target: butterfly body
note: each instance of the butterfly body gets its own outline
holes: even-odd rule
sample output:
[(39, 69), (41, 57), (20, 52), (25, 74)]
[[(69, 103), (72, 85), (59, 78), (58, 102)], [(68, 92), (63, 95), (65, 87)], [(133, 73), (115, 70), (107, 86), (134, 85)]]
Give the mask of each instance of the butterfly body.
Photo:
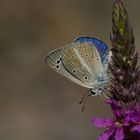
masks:
[(92, 95), (94, 95), (102, 92), (108, 80), (107, 72), (108, 66), (108, 47), (101, 41), (95, 38), (87, 37), (83, 37), (76, 39), (74, 42), (69, 45), (68, 45), (63, 48), (57, 49), (49, 53), (46, 57), (46, 62), (48, 66), (55, 70), (57, 72), (69, 79), (77, 84), (90, 89)]

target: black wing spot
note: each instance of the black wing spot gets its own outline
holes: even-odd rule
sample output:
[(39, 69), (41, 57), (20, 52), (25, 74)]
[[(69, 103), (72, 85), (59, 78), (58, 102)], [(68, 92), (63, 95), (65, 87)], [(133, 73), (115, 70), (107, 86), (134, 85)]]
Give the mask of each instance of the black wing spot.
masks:
[(61, 63), (60, 62), (60, 60), (57, 60), (57, 64)]
[(77, 71), (73, 70), (73, 74), (74, 73)]
[(56, 68), (59, 68), (59, 65), (57, 65)]
[(99, 60), (98, 57), (97, 60)]
[(89, 78), (85, 77), (83, 78), (87, 79)]
[(85, 55), (88, 56), (88, 54)]

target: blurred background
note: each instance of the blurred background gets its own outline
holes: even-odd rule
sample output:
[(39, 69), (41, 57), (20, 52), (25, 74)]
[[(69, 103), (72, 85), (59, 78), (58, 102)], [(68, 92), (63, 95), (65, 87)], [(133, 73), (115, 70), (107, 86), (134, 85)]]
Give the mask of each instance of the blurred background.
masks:
[[(84, 35), (97, 37), (103, 40), (110, 46), (110, 41), (109, 37), (111, 30), (111, 0), (1, 0), (0, 3), (0, 139), (3, 140), (93, 140), (104, 130), (95, 128), (91, 123), (92, 116), (105, 117), (111, 117), (111, 112), (109, 107), (104, 104), (104, 100), (100, 96), (87, 98), (86, 107), (83, 113), (81, 111), (82, 106), (78, 104), (83, 95), (88, 90), (86, 89), (74, 84), (48, 68), (44, 61), (44, 58), (47, 53), (52, 50), (63, 46), (70, 43), (78, 36)], [(136, 37), (136, 45), (138, 49), (140, 42), (139, 35), (140, 37), (140, 31), (139, 29), (140, 21), (138, 13), (140, 13), (140, 0), (126, 0), (125, 5), (129, 13), (129, 17)]]

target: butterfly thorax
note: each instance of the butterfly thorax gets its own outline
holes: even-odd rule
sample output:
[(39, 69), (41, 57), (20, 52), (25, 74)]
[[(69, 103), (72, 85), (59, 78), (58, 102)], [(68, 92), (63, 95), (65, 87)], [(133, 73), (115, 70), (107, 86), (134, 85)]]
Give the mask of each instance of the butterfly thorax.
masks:
[(90, 88), (91, 95), (94, 96), (99, 94), (103, 92), (107, 83), (108, 79), (108, 77), (106, 73), (102, 74), (99, 74), (97, 77), (95, 81), (96, 81), (96, 84), (93, 85), (92, 88)]

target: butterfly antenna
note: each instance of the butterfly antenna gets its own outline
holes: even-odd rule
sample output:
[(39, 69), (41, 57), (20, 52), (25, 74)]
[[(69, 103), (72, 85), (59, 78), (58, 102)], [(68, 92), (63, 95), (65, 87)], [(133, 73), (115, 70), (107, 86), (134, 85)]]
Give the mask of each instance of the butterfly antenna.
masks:
[(83, 112), (86, 104), (86, 100), (88, 96), (91, 96), (91, 93), (89, 91), (85, 93), (79, 103), (80, 104), (84, 103), (83, 104), (81, 112), (82, 111)]
[(85, 108), (86, 103), (86, 99), (87, 97), (86, 95), (83, 101), (83, 104), (81, 112), (83, 112)]
[(89, 91), (85, 92), (87, 93), (83, 93), (85, 94), (83, 95), (81, 100), (80, 100), (79, 104), (82, 104), (86, 96), (88, 95)]

